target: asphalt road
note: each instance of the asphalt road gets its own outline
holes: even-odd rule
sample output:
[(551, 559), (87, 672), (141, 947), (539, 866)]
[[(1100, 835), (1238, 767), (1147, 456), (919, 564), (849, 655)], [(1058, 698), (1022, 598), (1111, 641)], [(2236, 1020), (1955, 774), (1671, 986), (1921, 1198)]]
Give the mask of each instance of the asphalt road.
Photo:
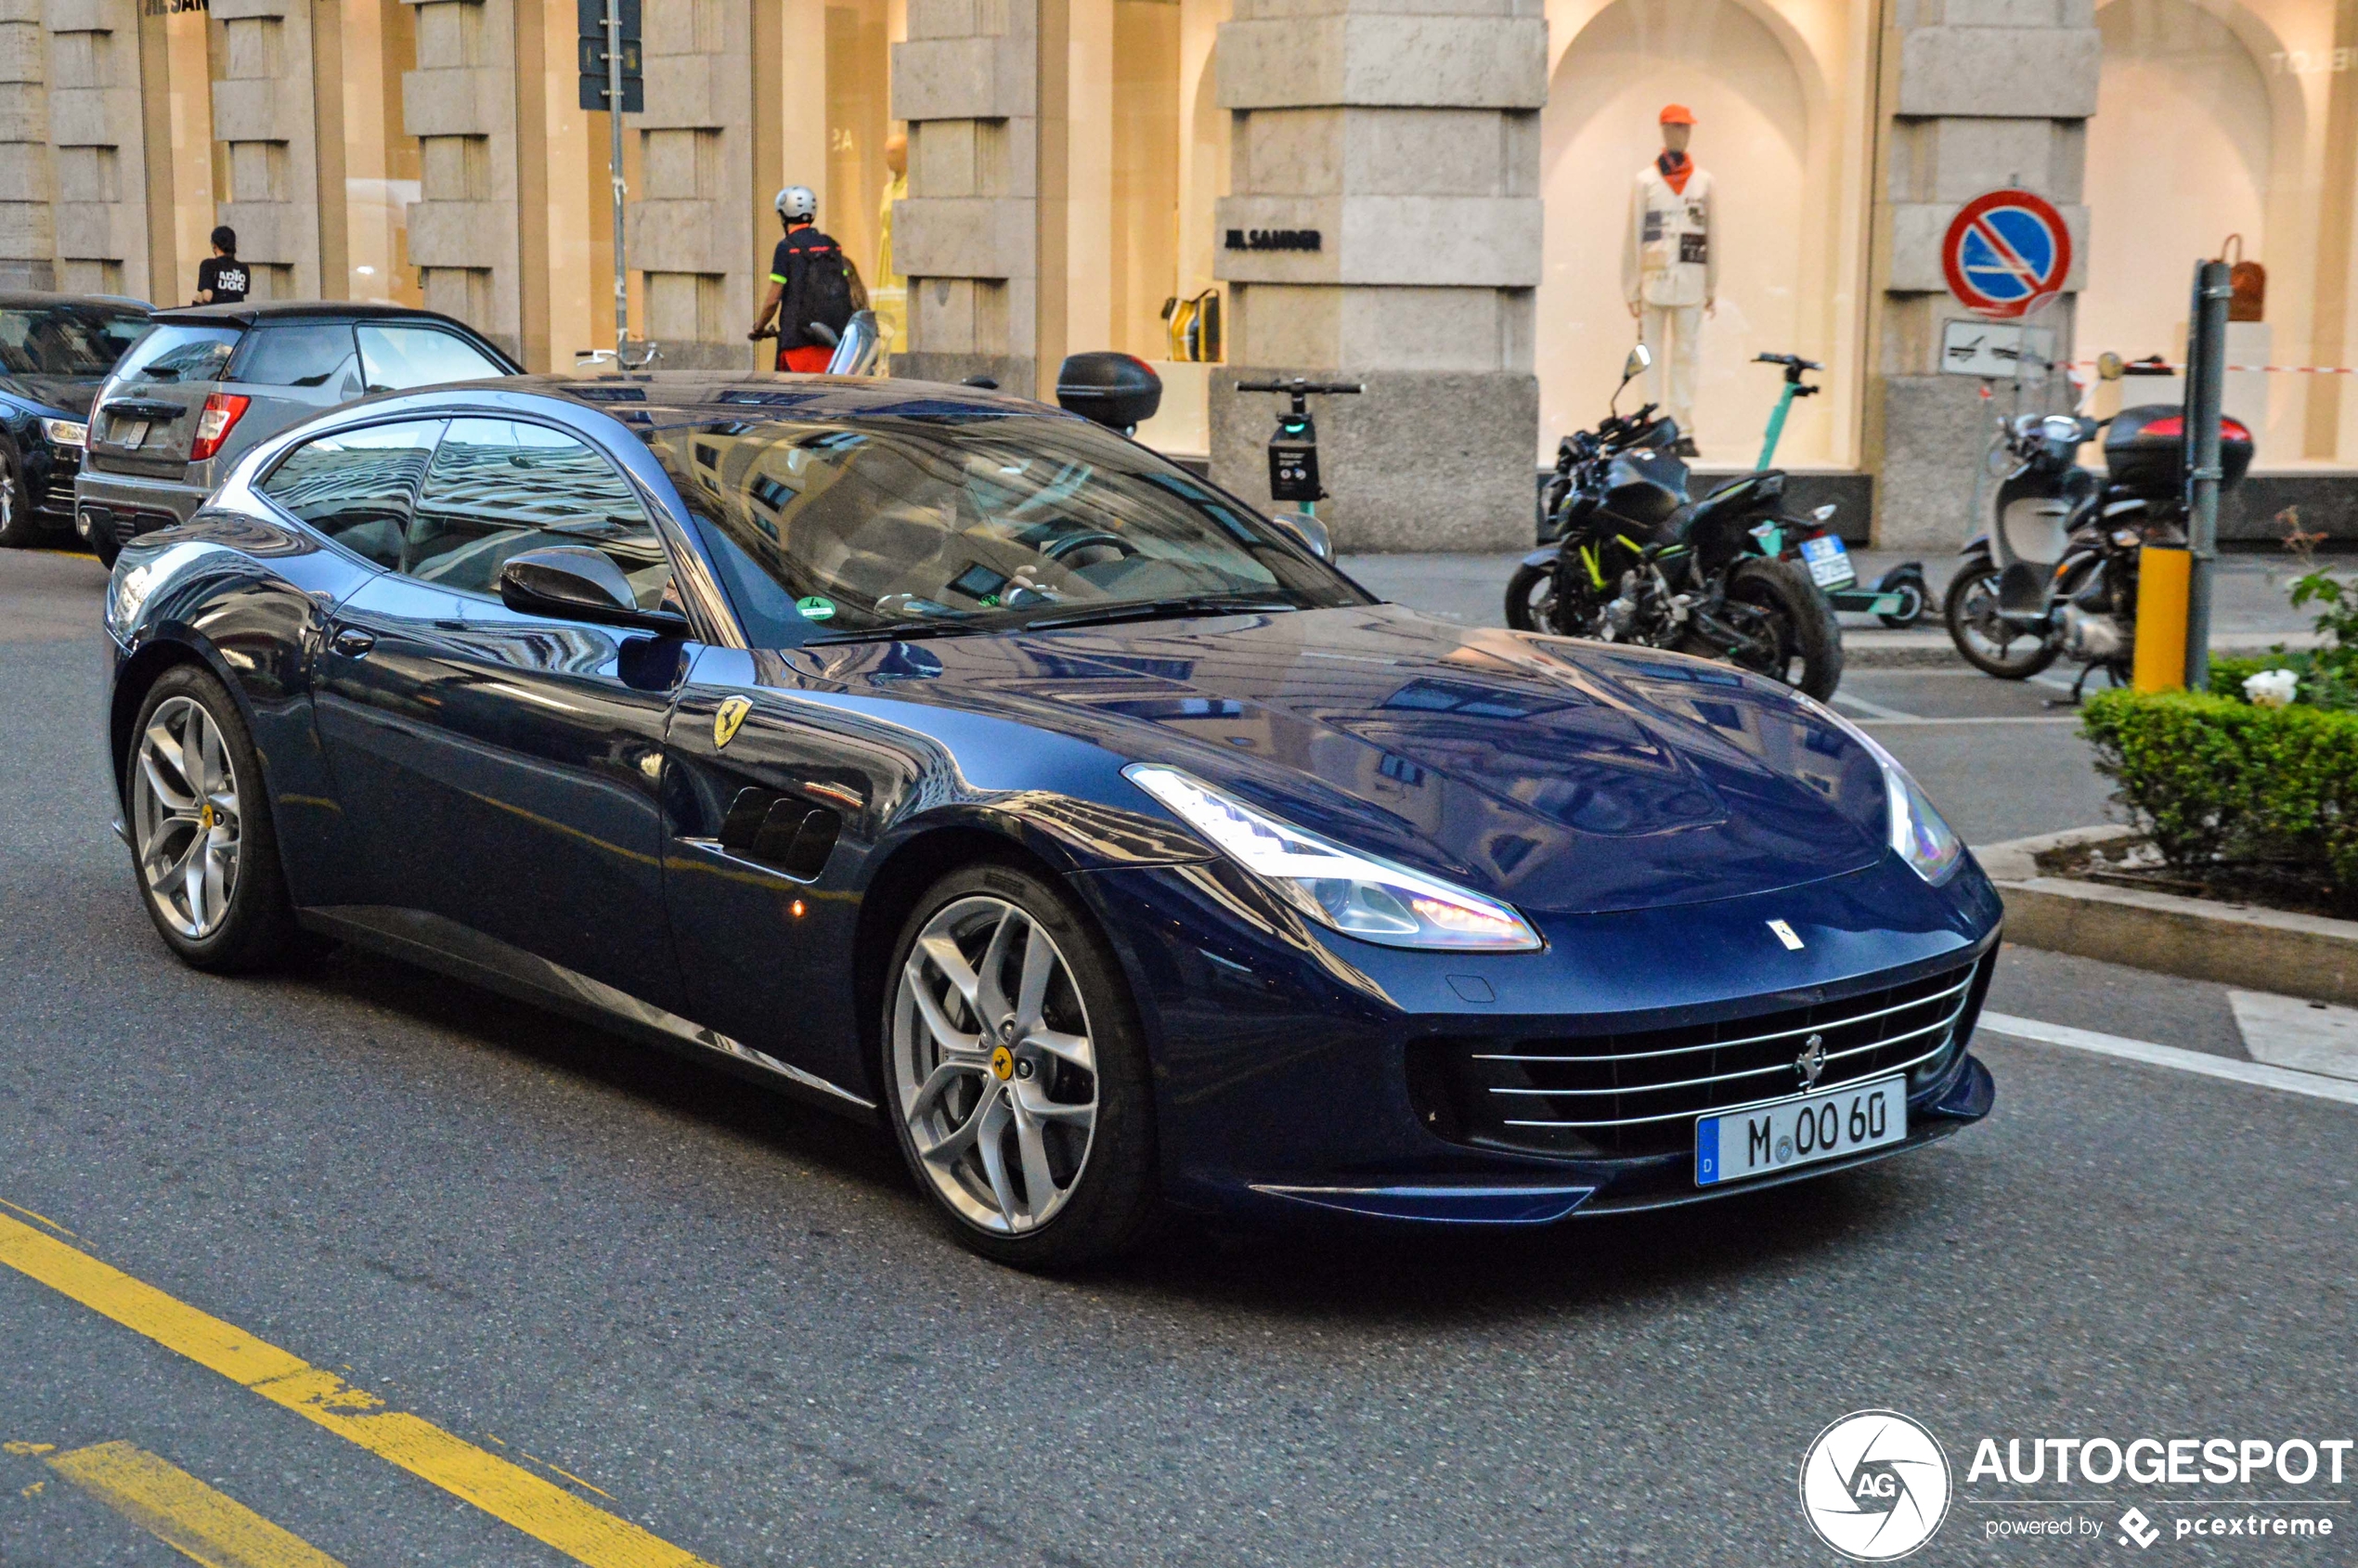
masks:
[[(1999, 1106), (1986, 1123), (1905, 1160), (1685, 1212), (1585, 1222), (1499, 1240), (1341, 1230), (1277, 1239), (1177, 1234), (1119, 1272), (1059, 1282), (998, 1271), (945, 1243), (880, 1139), (697, 1068), (391, 963), (339, 952), (295, 977), (215, 980), (170, 962), (136, 901), (96, 742), (99, 571), (84, 560), (0, 554), (0, 1564), (86, 1568), (186, 1561), (60, 1459), (131, 1444), (348, 1567), (688, 1561), (553, 1549), (502, 1518), (565, 1511), (512, 1487), (467, 1490), (473, 1453), (713, 1564), (1511, 1564), (1832, 1562), (1795, 1502), (1796, 1464), (1815, 1432), (1848, 1410), (1885, 1406), (1925, 1422), (1955, 1466), (1959, 1501), (1918, 1562), (2138, 1559), (2109, 1523), (2131, 1501), (2166, 1526), (2196, 1503), (2298, 1495), (2336, 1540), (2159, 1541), (2156, 1562), (2348, 1563), (2358, 1463), (2339, 1487), (2074, 1487), (1965, 1480), (1979, 1437), (2358, 1437), (2352, 1345), (2357, 1106), (1983, 1035)], [(2221, 989), (2010, 950), (1991, 1007), (2242, 1061), (2246, 1053)], [(416, 1445), (344, 1435), (222, 1345), (240, 1332), (431, 1423), (464, 1451), (439, 1471)], [(1990, 1539), (1993, 1522), (2080, 1514), (2106, 1524), (2087, 1539)], [(1962, 680), (1871, 699), (1915, 714)], [(234, 1327), (174, 1316), (145, 1286)]]

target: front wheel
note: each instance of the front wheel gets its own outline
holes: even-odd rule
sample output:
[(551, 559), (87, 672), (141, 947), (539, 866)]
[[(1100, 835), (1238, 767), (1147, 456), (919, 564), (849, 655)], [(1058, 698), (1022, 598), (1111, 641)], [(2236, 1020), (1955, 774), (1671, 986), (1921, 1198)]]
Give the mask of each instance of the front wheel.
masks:
[(1061, 891), (1024, 869), (983, 863), (947, 875), (920, 900), (895, 948), (880, 1037), (888, 1115), (907, 1163), (955, 1239), (986, 1258), (1017, 1267), (1049, 1270), (1079, 1267), (1116, 1256), (1137, 1238), (1154, 1210), (1157, 1192), (1150, 1072), (1127, 988), (1101, 940)]
[(1844, 665), (1840, 628), (1828, 603), (1801, 571), (1779, 560), (1749, 559), (1738, 563), (1730, 569), (1721, 618), (1747, 637), (1747, 641), (1725, 654), (1734, 663), (1777, 680), (1821, 701), (1832, 696), (1840, 682)]
[(1508, 628), (1517, 630), (1548, 632), (1555, 631), (1555, 573), (1549, 568), (1526, 564), (1518, 567), (1510, 578), (1504, 597), (1504, 613)]
[(1961, 655), (1976, 667), (1995, 678), (2023, 680), (2038, 674), (2054, 663), (2061, 651), (2058, 638), (2021, 629), (2006, 622), (2000, 615), (2000, 567), (1986, 559), (1961, 571), (1950, 586), (1943, 612), (1948, 630)]

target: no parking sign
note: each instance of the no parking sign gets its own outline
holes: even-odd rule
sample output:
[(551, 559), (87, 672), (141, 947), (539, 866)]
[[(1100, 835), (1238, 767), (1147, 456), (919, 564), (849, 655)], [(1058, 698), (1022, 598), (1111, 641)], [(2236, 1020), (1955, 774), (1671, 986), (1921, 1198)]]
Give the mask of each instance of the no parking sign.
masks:
[(2072, 261), (2070, 237), (2061, 214), (2049, 201), (2032, 192), (2003, 188), (1979, 196), (1963, 206), (1950, 226), (1942, 246), (1942, 265), (1950, 292), (1968, 307), (1993, 320), (2020, 317), (2062, 289)]

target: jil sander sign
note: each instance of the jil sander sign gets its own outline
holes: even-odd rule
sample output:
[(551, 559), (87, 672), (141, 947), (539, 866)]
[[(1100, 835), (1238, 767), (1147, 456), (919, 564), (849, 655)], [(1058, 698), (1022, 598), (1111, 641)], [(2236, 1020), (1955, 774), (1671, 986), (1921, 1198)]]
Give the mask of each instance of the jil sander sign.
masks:
[(1231, 251), (1263, 252), (1319, 252), (1322, 248), (1322, 233), (1315, 229), (1250, 229), (1232, 228), (1225, 231), (1224, 249)]

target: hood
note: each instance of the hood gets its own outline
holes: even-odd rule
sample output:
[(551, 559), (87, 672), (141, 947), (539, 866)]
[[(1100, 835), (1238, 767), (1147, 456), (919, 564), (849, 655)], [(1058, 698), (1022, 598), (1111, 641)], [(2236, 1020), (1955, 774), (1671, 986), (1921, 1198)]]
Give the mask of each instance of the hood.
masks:
[(86, 419), (103, 378), (84, 378), (27, 373), (0, 375), (0, 389), (32, 403), (35, 403), (77, 419)]
[(1776, 684), (1717, 664), (1645, 650), (1448, 625), (1395, 606), (1380, 605), (811, 650), (846, 686), (998, 715), (1093, 742), (1130, 760), (1167, 762), (1315, 832), (1541, 912), (1592, 913), (1744, 896), (1844, 874), (1875, 863), (1885, 852), (1885, 788), (1878, 762), (1828, 717)]

